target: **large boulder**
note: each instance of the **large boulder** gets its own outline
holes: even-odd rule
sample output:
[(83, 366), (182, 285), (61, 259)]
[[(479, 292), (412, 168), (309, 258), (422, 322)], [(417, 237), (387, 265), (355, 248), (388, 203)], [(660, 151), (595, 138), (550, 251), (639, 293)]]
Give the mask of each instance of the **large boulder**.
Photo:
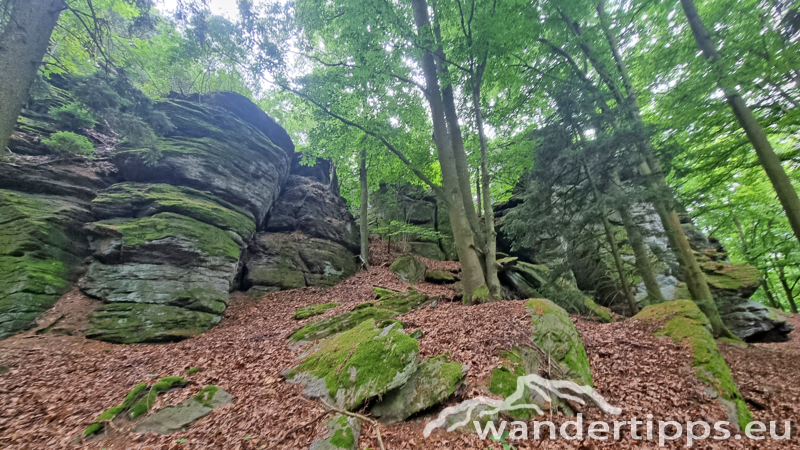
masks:
[(426, 270), (425, 264), (417, 258), (412, 255), (405, 255), (397, 258), (390, 266), (390, 270), (394, 273), (401, 279), (409, 283), (414, 284), (420, 281), (424, 278)]
[(331, 286), (356, 273), (358, 267), (353, 253), (345, 247), (333, 241), (317, 238), (312, 238), (299, 233), (258, 233), (248, 246), (244, 261), (243, 289), (251, 288), (267, 292), (311, 286)]
[(358, 231), (353, 218), (343, 198), (329, 185), (324, 184), (310, 177), (291, 174), (283, 188), (283, 192), (275, 206), (271, 211), (265, 225), (265, 232), (283, 232), (300, 231), (310, 237), (327, 240), (338, 244), (355, 253), (360, 250)]
[(753, 419), (750, 412), (712, 335), (709, 321), (694, 302), (686, 300), (675, 300), (647, 307), (633, 318), (659, 325), (656, 335), (668, 337), (687, 346), (693, 354), (692, 366), (698, 379), (708, 385), (710, 392), (728, 411), (730, 423), (738, 424), (742, 430)]
[(373, 416), (378, 417), (382, 423), (389, 424), (405, 420), (414, 414), (432, 407), (440, 403), (451, 396), (462, 384), (469, 367), (457, 362), (447, 362), (449, 356), (444, 354), (435, 357), (429, 358), (422, 362), (414, 373), (404, 385), (384, 395), (370, 411)]
[(232, 402), (233, 398), (230, 394), (216, 386), (211, 385), (205, 387), (195, 396), (188, 399), (179, 405), (166, 407), (149, 416), (134, 427), (134, 432), (141, 433), (170, 434), (174, 432), (181, 431), (220, 406)]
[(304, 395), (310, 398), (320, 398), (351, 411), (356, 410), (369, 399), (383, 394), (406, 383), (417, 369), (419, 352), (419, 344), (417, 340), (406, 335), (398, 322), (394, 321), (383, 327), (376, 327), (375, 321), (369, 320), (350, 330), (323, 341), (298, 365), (288, 370), (283, 374), (290, 383), (301, 383), (305, 386)]

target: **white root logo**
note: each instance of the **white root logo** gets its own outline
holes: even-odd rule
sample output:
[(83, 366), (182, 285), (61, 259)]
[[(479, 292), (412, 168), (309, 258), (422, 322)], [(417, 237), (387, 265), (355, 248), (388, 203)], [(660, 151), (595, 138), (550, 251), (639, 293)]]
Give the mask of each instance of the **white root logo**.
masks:
[(585, 405), (584, 397), (590, 400), (605, 413), (613, 415), (621, 415), (621, 409), (611, 405), (590, 386), (582, 386), (567, 380), (551, 380), (543, 378), (535, 374), (517, 377), (517, 384), (515, 393), (504, 400), (495, 399), (483, 396), (473, 398), (451, 407), (442, 410), (436, 419), (426, 424), (424, 431), (424, 437), (428, 437), (434, 429), (444, 427), (450, 417), (465, 413), (463, 419), (453, 423), (446, 430), (452, 431), (460, 427), (466, 426), (472, 419), (476, 408), (480, 406), (489, 407), (480, 411), (476, 418), (487, 416), (492, 416), (500, 412), (524, 409), (534, 410), (538, 414), (544, 413), (538, 405), (528, 403), (514, 404), (523, 398), (527, 388), (535, 392), (546, 402), (551, 402), (551, 393), (557, 397), (574, 402), (580, 405)]

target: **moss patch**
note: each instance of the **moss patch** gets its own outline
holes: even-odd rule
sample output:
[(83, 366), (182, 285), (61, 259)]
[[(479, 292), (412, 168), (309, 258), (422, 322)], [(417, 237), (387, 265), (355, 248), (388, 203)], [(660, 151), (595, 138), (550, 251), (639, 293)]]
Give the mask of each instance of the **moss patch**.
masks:
[(171, 389), (183, 387), (190, 383), (179, 376), (163, 377), (151, 387), (146, 396), (131, 407), (128, 416), (132, 420), (146, 413), (153, 405), (158, 395)]
[(360, 406), (367, 399), (383, 393), (404, 383), (416, 368), (416, 362), (419, 351), (419, 342), (403, 333), (396, 325), (376, 330), (374, 320), (369, 319), (352, 329), (332, 338), (325, 340), (300, 364), (286, 373), (288, 380), (306, 383), (307, 390), (322, 389), (322, 386), (309, 386), (318, 384), (317, 380), (322, 380), (325, 392), (315, 392), (316, 396), (329, 396), (345, 409), (352, 410)]
[(682, 342), (693, 350), (693, 366), (698, 379), (709, 385), (725, 400), (734, 404), (739, 426), (743, 429), (752, 420), (752, 416), (731, 375), (730, 371), (711, 334), (708, 319), (700, 310), (694, 302), (686, 300), (678, 300), (649, 306), (634, 317), (641, 320), (662, 323), (656, 335), (671, 337), (675, 342)]
[(334, 308), (340, 304), (336, 302), (328, 302), (328, 303), (313, 305), (297, 309), (296, 313), (292, 317), (293, 319), (300, 320), (308, 318), (313, 316), (322, 314), (326, 311), (330, 309)]
[(212, 385), (208, 385), (201, 390), (194, 398), (198, 402), (207, 407), (213, 408), (212, 401), (215, 395), (219, 390), (218, 386)]
[(204, 253), (211, 256), (224, 256), (235, 259), (239, 258), (240, 248), (228, 234), (216, 227), (179, 214), (164, 212), (150, 217), (128, 220), (114, 220), (95, 222), (96, 226), (115, 231), (120, 234), (124, 245), (131, 246), (136, 246), (160, 239), (171, 237), (182, 237), (194, 243), (196, 247)]
[(185, 373), (187, 376), (192, 375), (196, 373), (200, 372), (201, 368), (199, 367), (193, 367), (188, 369), (187, 369)]
[(590, 297), (585, 297), (584, 305), (588, 308), (592, 316), (596, 318), (603, 323), (609, 323), (614, 322), (614, 318), (610, 311), (594, 302)]
[(120, 405), (114, 406), (102, 412), (89, 427), (84, 430), (83, 435), (86, 436), (99, 432), (104, 428), (106, 422), (113, 420), (115, 418), (121, 413), (127, 410), (146, 393), (147, 383), (142, 382), (133, 388)]

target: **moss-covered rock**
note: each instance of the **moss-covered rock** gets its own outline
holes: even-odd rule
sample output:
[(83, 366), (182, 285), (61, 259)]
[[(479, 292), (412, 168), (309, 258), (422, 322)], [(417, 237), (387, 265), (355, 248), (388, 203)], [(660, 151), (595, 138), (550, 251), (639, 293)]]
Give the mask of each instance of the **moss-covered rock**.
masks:
[(178, 376), (171, 376), (162, 378), (149, 388), (145, 396), (140, 400), (131, 406), (127, 416), (132, 420), (144, 414), (153, 406), (158, 395), (173, 389), (185, 387), (189, 382)]
[(90, 313), (87, 328), (85, 333), (88, 338), (102, 340), (116, 343), (165, 342), (177, 341), (197, 335), (219, 323), (222, 316), (203, 312), (189, 310), (173, 306), (156, 305), (133, 303), (113, 303), (102, 306)]
[(693, 366), (698, 379), (709, 385), (717, 394), (720, 401), (728, 410), (731, 422), (736, 423), (743, 429), (753, 418), (731, 375), (730, 371), (711, 334), (709, 321), (693, 301), (677, 300), (650, 306), (639, 313), (633, 318), (659, 324), (657, 335), (669, 337), (688, 346), (693, 352)]
[(381, 395), (404, 384), (416, 370), (419, 351), (418, 341), (406, 335), (396, 322), (382, 328), (376, 328), (375, 320), (367, 320), (356, 327), (329, 339), (324, 340), (297, 366), (283, 373), (290, 383), (302, 383), (305, 387), (304, 395), (311, 398), (323, 398), (349, 410), (355, 410), (370, 398)]
[(306, 306), (308, 307), (299, 308), (291, 318), (298, 320), (302, 320), (313, 316), (322, 314), (326, 311), (330, 309), (334, 308), (340, 304), (336, 302), (328, 302), (328, 303)]
[(398, 257), (390, 266), (390, 270), (403, 280), (409, 283), (414, 284), (422, 280), (425, 274), (425, 265), (417, 258), (411, 255)]
[(333, 417), (326, 422), (327, 430), (324, 437), (313, 442), (308, 450), (354, 450), (358, 448), (358, 443), (361, 431), (359, 419), (339, 414)]
[(120, 405), (114, 406), (102, 412), (89, 427), (84, 430), (83, 435), (86, 436), (99, 432), (104, 428), (106, 422), (108, 422), (114, 419), (120, 414), (128, 410), (142, 398), (147, 392), (147, 383), (142, 382), (133, 388)]
[[(535, 355), (531, 354), (529, 349), (515, 348), (511, 351), (501, 351), (501, 366), (493, 369), (487, 382), (487, 389), (492, 393), (507, 398), (516, 393), (517, 389), (517, 378), (538, 371), (539, 362)], [(536, 415), (536, 411), (529, 408), (520, 408), (507, 411), (509, 415), (518, 420), (527, 420)], [(512, 405), (533, 404), (535, 400), (530, 389), (525, 385), (522, 397)], [(540, 400), (537, 405), (544, 406)]]
[(227, 392), (214, 385), (210, 385), (203, 388), (198, 394), (178, 405), (166, 407), (149, 416), (135, 426), (134, 431), (138, 433), (145, 433), (150, 432), (158, 434), (170, 434), (174, 432), (183, 430), (199, 419), (207, 415), (214, 409), (224, 404), (230, 403), (234, 400)]
[(590, 312), (590, 316), (603, 323), (609, 323), (614, 322), (614, 318), (610, 311), (606, 308), (601, 306), (594, 302), (595, 301), (591, 298), (587, 296), (585, 298), (584, 304)]
[(586, 352), (581, 339), (568, 313), (562, 308), (547, 299), (531, 299), (526, 304), (526, 309), (531, 313), (532, 327), (531, 339), (534, 344), (544, 351), (550, 361), (556, 362), (561, 369), (563, 378), (571, 380), (581, 385), (593, 386), (593, 382)]
[(458, 362), (447, 362), (450, 356), (443, 354), (423, 361), (414, 373), (403, 386), (386, 393), (370, 411), (373, 416), (379, 417), (382, 423), (388, 424), (402, 421), (416, 413), (422, 411), (440, 403), (451, 396), (462, 384), (468, 367)]
[(445, 254), (440, 247), (438, 243), (432, 242), (409, 242), (409, 245), (411, 253), (431, 259), (443, 261), (447, 259)]
[(244, 288), (256, 287), (266, 291), (275, 291), (310, 286), (334, 286), (347, 277), (356, 273), (358, 267), (353, 253), (343, 246), (333, 241), (305, 236), (301, 233), (258, 233), (248, 247), (245, 264)]
[(377, 297), (375, 302), (366, 302), (358, 305), (348, 312), (307, 324), (292, 333), (289, 340), (298, 342), (303, 341), (309, 342), (325, 338), (332, 335), (355, 327), (361, 323), (371, 319), (378, 323), (420, 307), (428, 300), (428, 296), (410, 288), (407, 292), (395, 292), (380, 288), (374, 288)]
[(458, 279), (454, 274), (441, 270), (432, 270), (425, 273), (425, 280), (431, 283), (435, 283), (439, 284), (444, 283), (455, 283)]
[(55, 196), (29, 194), (0, 189), (0, 340), (29, 325), (39, 314), (52, 306), (62, 294), (68, 291), (83, 269), (83, 258), (87, 252), (87, 241), (79, 234), (83, 223), (91, 218), (88, 206), (75, 198)]

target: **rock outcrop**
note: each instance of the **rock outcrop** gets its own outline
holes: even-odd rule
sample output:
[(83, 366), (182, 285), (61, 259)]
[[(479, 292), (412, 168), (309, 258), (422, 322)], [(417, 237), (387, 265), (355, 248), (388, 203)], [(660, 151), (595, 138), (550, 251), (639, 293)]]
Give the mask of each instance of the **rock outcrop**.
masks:
[(424, 278), (426, 271), (425, 264), (417, 258), (412, 255), (405, 255), (397, 258), (390, 266), (390, 270), (398, 276), (402, 280), (412, 284), (415, 284)]

